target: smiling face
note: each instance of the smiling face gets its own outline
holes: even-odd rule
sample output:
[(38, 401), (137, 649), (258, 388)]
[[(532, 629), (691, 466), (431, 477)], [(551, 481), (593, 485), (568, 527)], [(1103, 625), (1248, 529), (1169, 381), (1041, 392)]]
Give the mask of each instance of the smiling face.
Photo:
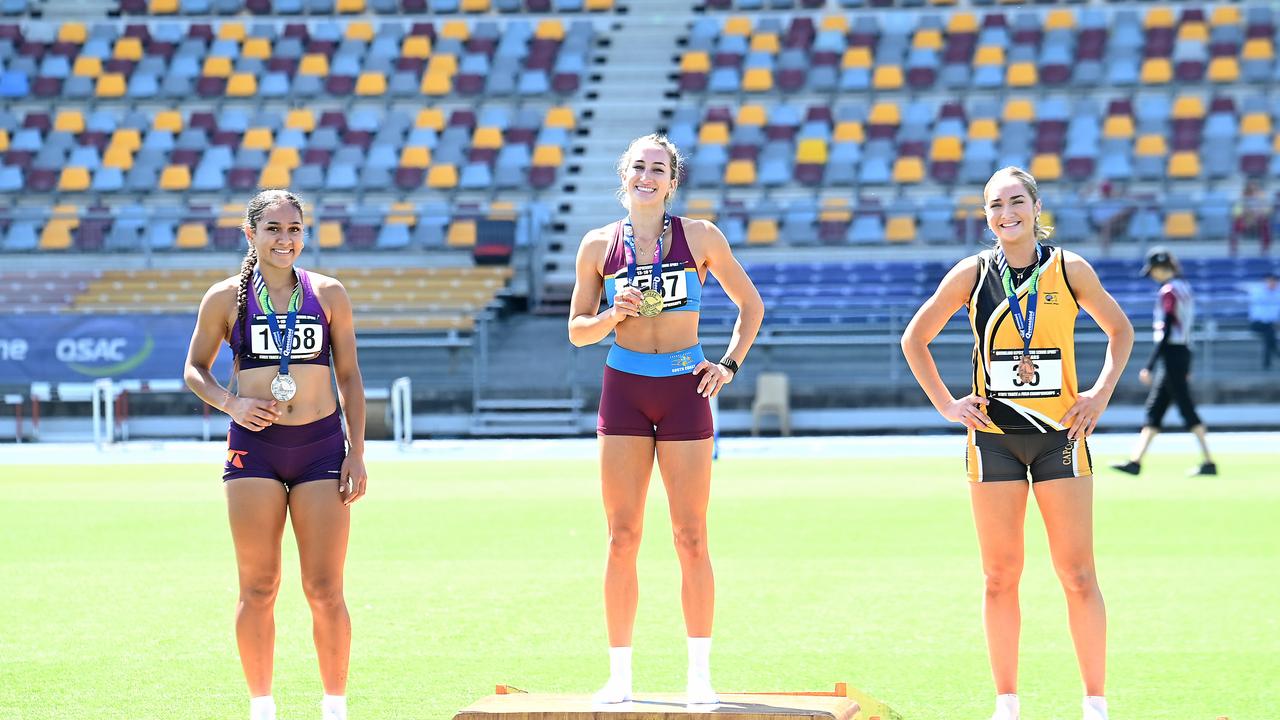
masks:
[(301, 212), (289, 202), (280, 202), (265, 208), (253, 228), (245, 228), (246, 239), (255, 247), (259, 264), (285, 269), (290, 268), (304, 247), (304, 227)]
[(648, 206), (664, 206), (666, 201), (676, 187), (677, 181), (673, 176), (673, 160), (668, 150), (655, 142), (639, 142), (631, 148), (628, 161), (621, 175), (625, 203), (630, 209)]
[(993, 177), (988, 183), (984, 191), (984, 201), (987, 223), (989, 227), (998, 239), (1007, 243), (1017, 243), (1027, 241), (1034, 241), (1034, 227), (1040, 211), (1040, 201), (1032, 199), (1032, 194), (1019, 178), (1006, 173), (1001, 173)]

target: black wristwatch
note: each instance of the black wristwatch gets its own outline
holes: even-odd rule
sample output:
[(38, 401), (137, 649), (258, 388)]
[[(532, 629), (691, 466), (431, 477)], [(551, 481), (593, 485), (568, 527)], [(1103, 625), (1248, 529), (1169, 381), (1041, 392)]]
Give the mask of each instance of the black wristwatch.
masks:
[(731, 358), (727, 357), (719, 361), (719, 364), (729, 369), (736, 375), (739, 370), (739, 364)]

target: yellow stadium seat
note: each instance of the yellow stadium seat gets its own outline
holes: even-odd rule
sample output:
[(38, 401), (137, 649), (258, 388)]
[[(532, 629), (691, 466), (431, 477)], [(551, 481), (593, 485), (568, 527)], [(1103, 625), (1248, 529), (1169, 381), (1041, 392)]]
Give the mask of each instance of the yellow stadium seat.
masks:
[(113, 49), (113, 57), (117, 59), (137, 61), (142, 59), (143, 53), (143, 47), (140, 39), (136, 37), (122, 37), (117, 40)]
[(602, 11), (611, 10), (613, 7), (613, 0), (586, 0), (584, 7), (588, 11)]
[(421, 146), (407, 146), (402, 149), (399, 163), (401, 167), (414, 168), (426, 168), (430, 166), (431, 157), (431, 153), (429, 148)]
[(861, 68), (870, 68), (873, 64), (873, 59), (869, 48), (860, 46), (849, 48), (845, 51), (842, 57), (842, 69)]
[(889, 242), (898, 243), (913, 242), (916, 238), (916, 221), (913, 215), (890, 216), (885, 226), (885, 239)]
[(123, 74), (119, 73), (104, 73), (98, 77), (95, 89), (95, 96), (107, 98), (116, 98), (124, 96), (126, 89), (126, 82)]
[(751, 33), (752, 25), (750, 18), (743, 16), (730, 16), (724, 22), (722, 27), (721, 34), (727, 36), (737, 35), (746, 37)]
[(849, 25), (848, 16), (841, 14), (827, 14), (822, 19), (820, 29), (822, 31), (831, 31), (843, 34), (847, 34), (849, 30)]
[(835, 142), (854, 142), (859, 143), (863, 142), (865, 138), (864, 129), (862, 123), (858, 121), (841, 121), (836, 126), (833, 132), (833, 137)]
[(175, 14), (178, 10), (179, 0), (150, 0), (149, 7), (150, 14)]
[(179, 227), (174, 247), (182, 249), (198, 249), (208, 247), (208, 235), (206, 226), (201, 223), (184, 223)]
[(319, 222), (318, 235), (318, 243), (321, 248), (337, 248), (342, 246), (344, 241), (344, 235), (341, 223), (331, 221)]
[(1245, 60), (1272, 60), (1274, 57), (1274, 48), (1270, 39), (1265, 37), (1257, 37), (1249, 39), (1245, 42), (1241, 57)]
[(996, 121), (992, 118), (978, 118), (971, 121), (968, 127), (968, 138), (972, 140), (980, 139), (983, 140), (995, 140), (998, 136), (998, 129)]
[(826, 141), (820, 138), (810, 138), (798, 141), (795, 154), (795, 162), (799, 164), (826, 164), (828, 160), (828, 147)]
[(259, 181), (259, 186), (263, 188), (286, 188), (290, 185), (291, 177), (291, 172), (290, 168), (280, 165), (274, 165), (268, 164), (261, 170)]
[(686, 217), (697, 220), (705, 220), (709, 222), (715, 222), (717, 218), (714, 204), (712, 200), (708, 198), (691, 198), (686, 205)]
[(430, 128), (438, 132), (444, 129), (444, 113), (436, 108), (424, 108), (418, 111), (418, 117), (414, 119), (413, 126), (421, 128)]
[(230, 97), (253, 97), (257, 92), (257, 79), (254, 74), (246, 72), (233, 73), (227, 82), (226, 95)]
[(475, 13), (481, 13), (488, 12), (490, 8), (489, 0), (462, 0), (460, 8), (462, 12)]
[(563, 152), (561, 147), (557, 145), (538, 145), (535, 149), (532, 158), (532, 163), (535, 166), (550, 167), (559, 167), (563, 161)]
[(819, 223), (847, 223), (853, 220), (853, 213), (848, 198), (842, 197), (826, 197), (822, 199), (819, 214)]
[(1131, 138), (1134, 134), (1134, 127), (1132, 117), (1127, 115), (1110, 115), (1105, 119), (1103, 130), (1103, 136), (1108, 139), (1123, 138)]
[(516, 217), (516, 212), (515, 203), (508, 201), (495, 201), (490, 204), (487, 217), (491, 220), (514, 220)]
[(234, 228), (241, 227), (244, 221), (244, 207), (238, 203), (228, 203), (221, 206), (221, 210), (216, 220), (216, 227), (221, 228)]
[(329, 75), (329, 64), (327, 56), (321, 53), (311, 53), (303, 56), (299, 64), (298, 70), (298, 74), (324, 77)]
[(704, 51), (690, 51), (683, 54), (680, 68), (681, 72), (688, 73), (708, 73), (711, 69), (710, 59), (708, 53)]
[(933, 138), (930, 151), (930, 160), (934, 162), (959, 162), (963, 157), (963, 147), (960, 138), (954, 137), (942, 136)]
[(104, 152), (103, 165), (110, 167), (114, 167), (126, 171), (132, 168), (133, 162), (134, 149), (122, 145), (110, 144)]
[(763, 106), (756, 104), (745, 104), (739, 107), (735, 121), (736, 125), (741, 126), (764, 126), (767, 121), (767, 115)]
[(1003, 65), (1005, 62), (1005, 52), (1002, 46), (986, 45), (978, 48), (974, 57), (973, 64), (975, 67), (995, 65)]
[(1246, 114), (1240, 119), (1240, 134), (1270, 134), (1272, 131), (1272, 127), (1270, 115), (1264, 112), (1256, 112)]
[(80, 192), (88, 190), (90, 186), (91, 180), (90, 174), (87, 168), (83, 167), (64, 167), (61, 172), (58, 183), (58, 187), (59, 191), (70, 192)]
[(957, 0), (929, 0), (930, 4), (934, 6), (954, 6), (957, 4)]
[(700, 145), (727, 145), (730, 139), (729, 129), (727, 123), (721, 122), (708, 122), (703, 124), (699, 130), (699, 139), (698, 141)]
[(1209, 38), (1207, 27), (1203, 22), (1185, 22), (1178, 27), (1177, 41), (1183, 42), (1187, 41), (1208, 42)]
[(756, 172), (755, 163), (748, 159), (739, 159), (737, 160), (731, 160), (726, 167), (724, 178), (725, 184), (738, 186), (755, 184), (756, 180)]
[(430, 96), (441, 96), (448, 95), (452, 90), (452, 78), (450, 74), (439, 72), (428, 72), (424, 74), (420, 89), (422, 94)]
[(176, 134), (182, 131), (184, 124), (182, 113), (176, 110), (157, 111), (153, 119), (153, 129), (158, 130), (167, 131)]
[(1160, 134), (1146, 134), (1137, 138), (1134, 149), (1135, 156), (1165, 156), (1168, 152), (1164, 135)]
[(1193, 95), (1184, 95), (1178, 97), (1175, 101), (1172, 110), (1172, 118), (1176, 120), (1181, 119), (1199, 119), (1204, 117), (1205, 113), (1203, 101), (1200, 97)]
[(241, 140), (241, 146), (246, 149), (253, 150), (270, 150), (273, 144), (273, 134), (270, 128), (262, 127), (252, 127), (247, 129)]
[(202, 68), (202, 75), (210, 77), (229, 77), (232, 73), (232, 63), (230, 58), (226, 57), (210, 56), (205, 59)]
[(1035, 107), (1032, 101), (1027, 99), (1019, 99), (1011, 98), (1006, 103), (1004, 107), (1003, 116), (1004, 121), (1008, 122), (1015, 121), (1025, 121), (1029, 122), (1035, 120)]
[(272, 54), (272, 45), (270, 39), (259, 37), (252, 37), (245, 40), (241, 49), (241, 56), (248, 58), (266, 60), (271, 58)]
[(1072, 10), (1062, 9), (1056, 9), (1050, 11), (1046, 17), (1044, 27), (1046, 31), (1051, 30), (1074, 29), (1076, 24), (1075, 19), (1075, 14)]
[(478, 127), (473, 131), (472, 144), (472, 148), (483, 149), (497, 149), (503, 147), (503, 134), (501, 129), (496, 127)]
[(895, 161), (893, 169), (893, 181), (897, 183), (916, 183), (921, 182), (924, 178), (924, 166), (920, 158), (916, 156), (899, 156)]
[(873, 88), (877, 90), (893, 90), (900, 89), (904, 83), (904, 78), (901, 66), (895, 65), (877, 65), (873, 74)]
[(742, 89), (747, 92), (766, 92), (771, 90), (773, 86), (773, 76), (771, 71), (766, 68), (748, 68), (744, 74), (742, 84)]
[(100, 76), (102, 72), (102, 64), (100, 58), (81, 55), (76, 57), (72, 71), (75, 76), (96, 77)]
[(456, 187), (458, 182), (458, 173), (456, 167), (452, 164), (439, 164), (431, 167), (428, 172), (427, 187), (435, 189), (451, 189)]
[(978, 32), (978, 16), (970, 12), (953, 13), (947, 21), (947, 32), (952, 34), (957, 33), (974, 33)]
[(64, 22), (59, 26), (57, 36), (57, 41), (61, 43), (66, 43), (83, 44), (87, 38), (87, 28), (83, 23), (75, 22)]
[(78, 110), (62, 110), (57, 113), (54, 124), (54, 130), (59, 132), (78, 133), (83, 132), (85, 128), (85, 120), (83, 114)]
[(451, 222), (446, 238), (446, 244), (451, 247), (471, 247), (475, 245), (476, 241), (476, 222), (472, 220), (459, 219)]
[[(47, 222), (41, 233), (39, 244), (39, 250), (64, 250), (70, 248), (72, 244), (71, 231), (80, 224), (77, 218), (55, 219)], [(71, 206), (57, 206), (63, 208), (70, 208), (72, 213), (75, 209)], [(55, 213), (56, 217), (64, 213)]]
[(557, 106), (548, 110), (544, 118), (544, 124), (546, 127), (561, 128), (572, 130), (576, 124), (576, 120), (573, 110), (567, 106)]
[(384, 224), (400, 225), (411, 226), (416, 224), (417, 220), (415, 208), (412, 203), (404, 202), (392, 203), (387, 214), (384, 218)]
[(539, 39), (563, 40), (564, 36), (564, 25), (558, 20), (550, 19), (546, 19), (540, 21), (535, 31), (535, 37)]
[(876, 103), (872, 108), (869, 115), (868, 123), (872, 125), (900, 125), (900, 109), (897, 103), (888, 101), (882, 101)]
[(913, 38), (913, 49), (922, 49), (943, 50), (943, 44), (941, 32), (935, 28), (918, 29)]
[(1038, 82), (1038, 73), (1035, 63), (1029, 62), (1012, 63), (1007, 69), (1006, 74), (1006, 83), (1011, 87), (1030, 87), (1035, 86)]
[[(366, 9), (365, 0), (337, 0), (335, 7), (336, 12), (340, 14), (357, 14), (364, 13)], [(362, 37), (347, 35), (348, 39), (355, 39), (368, 41), (372, 39), (372, 29), (370, 25), (369, 37)], [(368, 23), (352, 23), (355, 25), (368, 25)], [(350, 33), (350, 26), (348, 29)]]
[(1194, 178), (1200, 176), (1200, 162), (1198, 154), (1194, 151), (1182, 151), (1171, 154), (1168, 164), (1168, 175), (1175, 178)]
[(242, 41), (246, 36), (246, 31), (244, 26), (241, 22), (235, 21), (229, 21), (219, 24), (217, 36), (219, 40), (230, 40), (238, 42)]
[(8, 152), (10, 140), (8, 131), (0, 127), (0, 152)]
[(762, 245), (775, 244), (778, 239), (778, 221), (774, 218), (752, 218), (747, 226), (746, 239), (749, 245)]
[(453, 39), (461, 41), (465, 41), (469, 39), (470, 28), (466, 22), (461, 20), (451, 20), (443, 23), (439, 33), (439, 37), (447, 39)]
[(1140, 73), (1140, 83), (1145, 84), (1167, 84), (1172, 80), (1173, 74), (1172, 64), (1169, 58), (1154, 57), (1144, 60)]
[(750, 52), (762, 52), (772, 54), (777, 54), (780, 48), (777, 33), (768, 32), (766, 33), (757, 33), (752, 35), (750, 46)]
[(177, 164), (179, 165), (169, 165), (162, 171), (160, 179), (160, 189), (170, 191), (181, 191), (186, 190), (190, 187), (191, 178), (189, 168), (185, 165)]
[[(353, 20), (347, 24), (347, 28), (343, 35), (347, 40), (358, 40), (364, 42), (373, 42), (373, 23), (362, 20)], [(361, 9), (353, 12), (364, 12), (364, 0), (360, 0)], [(340, 8), (337, 12), (343, 12)]]
[(1220, 25), (1233, 25), (1240, 24), (1242, 21), (1238, 7), (1234, 5), (1226, 5), (1224, 4), (1215, 6), (1210, 17), (1210, 23), (1215, 26)]
[(385, 75), (383, 73), (374, 71), (367, 71), (361, 73), (357, 81), (355, 91), (356, 95), (361, 96), (370, 97), (383, 96), (386, 92), (387, 84)]
[(300, 164), (300, 154), (297, 148), (289, 147), (273, 147), (268, 156), (268, 164), (289, 168), (291, 170), (297, 168)]
[(1164, 229), (1165, 237), (1172, 239), (1189, 239), (1195, 237), (1197, 233), (1197, 225), (1194, 212), (1187, 210), (1175, 210), (1167, 213), (1165, 218)]
[(1171, 28), (1175, 23), (1174, 11), (1166, 6), (1149, 9), (1144, 19), (1144, 27), (1149, 29), (1152, 28)]
[(1233, 83), (1239, 81), (1240, 73), (1239, 65), (1236, 58), (1231, 56), (1221, 56), (1212, 59), (1208, 67), (1207, 76), (1210, 82), (1223, 83)]
[(316, 120), (314, 115), (310, 109), (293, 109), (288, 112), (285, 123), (286, 128), (301, 130), (308, 133), (314, 130), (316, 126)]
[(1056, 154), (1048, 153), (1044, 153), (1035, 155), (1032, 160), (1030, 172), (1038, 181), (1057, 180), (1062, 176), (1062, 165), (1060, 157)]
[(432, 47), (430, 38), (425, 36), (412, 35), (405, 37), (402, 43), (401, 52), (402, 57), (411, 58), (425, 59), (430, 57)]

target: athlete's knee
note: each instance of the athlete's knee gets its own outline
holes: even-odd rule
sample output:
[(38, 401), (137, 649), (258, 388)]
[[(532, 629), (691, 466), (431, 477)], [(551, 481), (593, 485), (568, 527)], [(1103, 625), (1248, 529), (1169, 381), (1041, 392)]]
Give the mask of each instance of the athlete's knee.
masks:
[(1098, 592), (1098, 586), (1095, 568), (1091, 563), (1079, 563), (1057, 568), (1057, 573), (1064, 590), (1069, 595), (1082, 596), (1091, 595)]
[(312, 607), (317, 608), (331, 608), (340, 606), (344, 603), (342, 582), (340, 577), (323, 575), (318, 577), (304, 578), (302, 583), (305, 596)]
[(1023, 564), (1020, 559), (1010, 558), (999, 561), (987, 563), (984, 568), (985, 591), (988, 596), (1000, 596), (1016, 592), (1019, 585)]
[(641, 538), (641, 528), (636, 526), (615, 523), (610, 527), (609, 544), (609, 554), (616, 558), (633, 558), (638, 554)]
[(272, 607), (276, 598), (280, 583), (279, 573), (265, 573), (259, 575), (241, 578), (240, 587), (240, 600), (244, 605), (256, 607)]
[(705, 525), (695, 525), (693, 526), (682, 526), (673, 528), (674, 542), (678, 555), (687, 560), (701, 560), (707, 556), (707, 531)]

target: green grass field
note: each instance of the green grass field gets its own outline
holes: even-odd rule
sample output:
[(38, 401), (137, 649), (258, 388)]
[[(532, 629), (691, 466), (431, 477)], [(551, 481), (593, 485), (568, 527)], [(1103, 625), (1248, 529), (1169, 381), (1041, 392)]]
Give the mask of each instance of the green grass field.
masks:
[[(716, 464), (710, 543), (719, 585), (713, 673), (721, 691), (826, 689), (844, 680), (891, 705), (908, 720), (987, 718), (992, 696), (980, 623), (981, 576), (958, 443), (955, 457), (901, 460), (727, 459)], [(604, 531), (595, 464), (589, 461), (374, 463), (369, 497), (357, 506), (346, 582), (355, 635), (349, 693), (353, 719), (447, 718), (500, 682), (535, 691), (590, 692), (607, 671), (601, 595)], [(233, 641), (234, 565), (217, 467), (175, 466), (9, 466), (0, 474), (0, 717), (8, 720), (129, 718), (246, 718), (246, 694)], [(1280, 702), (1280, 491), (1273, 454), (1221, 456), (1222, 478), (1183, 479), (1191, 456), (1153, 456), (1141, 478), (1102, 474), (1097, 505), (1099, 571), (1110, 614), (1109, 694), (1113, 718), (1276, 719)], [(1078, 718), (1080, 689), (1061, 594), (1048, 559), (1042, 526), (1030, 508), (1020, 687), (1025, 719)], [(641, 604), (636, 633), (636, 689), (650, 692), (683, 690), (684, 646), (676, 565), (660, 482), (654, 481), (641, 564)], [(279, 600), (275, 693), (282, 720), (318, 717), (320, 691), (291, 535), (286, 533), (284, 584)]]

